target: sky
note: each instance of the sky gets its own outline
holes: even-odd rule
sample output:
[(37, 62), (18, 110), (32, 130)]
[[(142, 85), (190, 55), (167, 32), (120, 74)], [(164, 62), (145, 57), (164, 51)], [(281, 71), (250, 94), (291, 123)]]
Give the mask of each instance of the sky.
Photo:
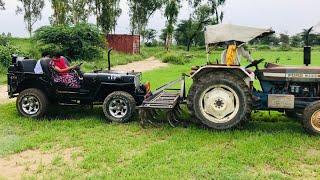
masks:
[[(226, 4), (222, 8), (225, 13), (225, 17), (223, 23), (227, 23), (265, 28), (273, 28), (278, 33), (286, 33), (290, 35), (301, 32), (303, 28), (308, 28), (320, 22), (320, 13), (319, 9), (320, 5), (320, 0), (227, 0)], [(28, 36), (23, 19), (23, 15), (16, 15), (15, 11), (18, 4), (18, 0), (4, 0), (6, 4), (6, 11), (0, 11), (0, 33), (5, 32), (11, 32), (13, 36), (20, 37), (26, 37)], [(116, 28), (116, 33), (123, 34), (127, 34), (130, 32), (129, 19), (129, 9), (126, 0), (120, 0), (120, 6), (122, 9), (122, 14), (119, 18), (117, 27)], [(151, 18), (148, 27), (159, 31), (164, 28), (166, 20), (163, 14), (163, 10), (158, 10)], [(34, 25), (34, 30), (35, 29), (44, 25), (49, 25), (49, 18), (52, 13), (49, 1), (47, 0), (44, 10), (42, 12), (42, 19)], [(192, 12), (192, 8), (189, 7), (187, 2), (183, 2), (183, 6), (180, 11), (178, 19), (181, 20), (189, 18), (189, 17)], [(94, 23), (96, 18), (90, 16), (89, 22)]]

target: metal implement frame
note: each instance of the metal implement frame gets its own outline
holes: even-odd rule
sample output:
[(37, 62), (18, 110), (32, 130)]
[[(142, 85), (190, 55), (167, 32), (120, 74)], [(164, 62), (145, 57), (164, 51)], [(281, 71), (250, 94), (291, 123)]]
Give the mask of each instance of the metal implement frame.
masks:
[[(143, 127), (145, 123), (145, 122), (149, 122), (151, 124), (155, 124), (151, 121), (154, 120), (156, 115), (157, 115), (157, 110), (161, 110), (166, 112), (167, 114), (167, 119), (171, 126), (174, 127), (179, 123), (179, 121), (177, 116), (181, 115), (181, 109), (179, 105), (182, 102), (186, 99), (186, 90), (185, 79), (186, 75), (184, 74), (183, 73), (182, 77), (174, 81), (172, 81), (164, 85), (159, 88), (149, 97), (145, 99), (141, 106), (138, 107), (139, 111), (140, 122)], [(181, 82), (180, 89), (174, 88), (171, 87), (175, 85)], [(167, 92), (169, 91), (174, 91), (172, 92)]]

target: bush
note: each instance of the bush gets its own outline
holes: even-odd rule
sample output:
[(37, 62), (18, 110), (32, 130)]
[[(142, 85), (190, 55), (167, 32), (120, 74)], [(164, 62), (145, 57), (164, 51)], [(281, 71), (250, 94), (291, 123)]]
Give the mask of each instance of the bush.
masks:
[(91, 60), (102, 56), (102, 51), (105, 46), (105, 39), (102, 32), (94, 25), (84, 24), (80, 24), (75, 26), (46, 26), (42, 27), (35, 31), (34, 39), (36, 40), (38, 45), (41, 52), (47, 51), (51, 52), (54, 51), (59, 50), (66, 56), (72, 59), (84, 59)]
[(9, 43), (9, 38), (8, 37), (4, 35), (0, 35), (0, 45), (3, 46), (7, 46)]
[(10, 45), (4, 46), (0, 45), (0, 64), (5, 67), (8, 68), (11, 62), (12, 56), (14, 54), (20, 55), (18, 56), (30, 57), (30, 54), (25, 52), (23, 52), (15, 47)]
[(188, 58), (184, 57), (181, 55), (174, 54), (168, 53), (170, 54), (166, 54), (163, 59), (164, 64), (165, 63), (168, 63), (180, 65), (183, 65), (190, 62), (190, 60)]
[(281, 51), (290, 51), (292, 49), (290, 45), (286, 44), (282, 44), (284, 45), (280, 45), (282, 46), (278, 49)]
[(269, 50), (272, 48), (268, 45), (260, 45), (255, 48), (258, 50)]

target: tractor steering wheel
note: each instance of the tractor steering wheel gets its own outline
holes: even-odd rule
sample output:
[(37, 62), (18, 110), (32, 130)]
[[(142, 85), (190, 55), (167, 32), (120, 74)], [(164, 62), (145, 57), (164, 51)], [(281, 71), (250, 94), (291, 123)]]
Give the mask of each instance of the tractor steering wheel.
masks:
[(264, 63), (264, 59), (259, 59), (261, 60), (256, 60), (252, 62), (252, 63), (245, 67), (247, 69), (252, 67), (256, 67), (256, 69), (258, 69), (258, 65), (262, 63), (263, 61)]

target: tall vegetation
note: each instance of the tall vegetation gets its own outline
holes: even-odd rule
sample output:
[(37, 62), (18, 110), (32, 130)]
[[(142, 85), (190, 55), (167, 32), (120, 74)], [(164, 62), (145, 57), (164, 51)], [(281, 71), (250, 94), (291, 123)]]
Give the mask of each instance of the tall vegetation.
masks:
[(176, 23), (179, 12), (180, 4), (180, 0), (167, 0), (166, 4), (165, 13), (164, 13), (167, 19), (166, 30), (166, 37), (165, 46), (168, 52), (170, 46), (172, 43), (172, 38), (174, 30), (174, 24)]
[(69, 22), (68, 16), (69, 8), (68, 0), (51, 0), (51, 6), (53, 10), (53, 14), (50, 18), (50, 23), (53, 25), (61, 25), (68, 24)]
[(5, 8), (5, 4), (3, 0), (0, 0), (0, 10), (4, 10)]
[(26, 29), (27, 29), (31, 38), (32, 35), (33, 25), (39, 20), (41, 19), (41, 12), (44, 6), (44, 0), (17, 0), (22, 3), (22, 6), (18, 6), (16, 12), (18, 14), (24, 14), (24, 20), (26, 24)]
[(194, 15), (187, 20), (184, 20), (179, 23), (177, 28), (175, 32), (175, 38), (178, 44), (187, 46), (187, 51), (189, 51), (192, 44), (198, 44), (197, 40), (198, 41), (202, 39), (204, 27), (209, 24), (212, 24), (213, 16), (211, 12), (211, 8), (207, 5), (200, 5), (196, 10)]
[(108, 34), (109, 33), (113, 31), (114, 32), (115, 32), (115, 28), (117, 24), (117, 21), (122, 12), (122, 11), (119, 5), (120, 0), (92, 0), (93, 2), (93, 12), (96, 16), (96, 22), (99, 28), (100, 26), (104, 32)]
[(60, 51), (67, 56), (72, 59), (85, 59), (90, 60), (102, 56), (102, 48), (104, 47), (105, 43), (104, 37), (101, 32), (97, 27), (93, 25), (83, 24), (79, 24), (74, 26), (63, 25), (51, 26), (45, 26), (35, 31), (34, 39), (36, 40), (41, 52), (45, 51), (49, 52), (53, 50), (57, 50)]
[(145, 30), (150, 18), (154, 13), (157, 10), (161, 8), (163, 4), (163, 0), (129, 0), (130, 14), (131, 34), (140, 34)]
[(69, 3), (70, 19), (73, 24), (77, 24), (87, 22), (89, 16), (91, 12), (91, 2), (87, 0), (69, 0)]

